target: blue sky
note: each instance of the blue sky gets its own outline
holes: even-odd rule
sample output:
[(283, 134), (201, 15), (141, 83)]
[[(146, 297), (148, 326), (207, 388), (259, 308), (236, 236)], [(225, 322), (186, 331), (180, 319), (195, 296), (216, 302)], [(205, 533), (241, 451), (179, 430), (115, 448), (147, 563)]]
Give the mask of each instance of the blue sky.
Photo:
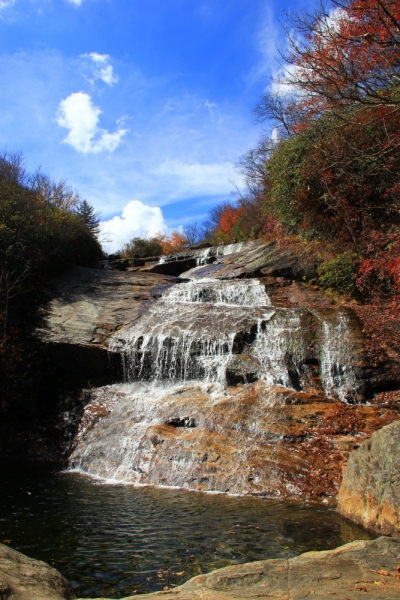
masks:
[(134, 235), (151, 235), (159, 230), (168, 231), (195, 221), (201, 222), (212, 207), (231, 196), (233, 179), (240, 185), (240, 177), (234, 166), (240, 156), (256, 144), (262, 127), (253, 123), (252, 109), (269, 83), (269, 76), (278, 69), (276, 44), (285, 45), (280, 23), (285, 21), (285, 11), (294, 7), (290, 4), (262, 0), (83, 0), (0, 0), (0, 147), (24, 153), (28, 169), (33, 170), (39, 166), (54, 179), (65, 179), (102, 214), (108, 228), (106, 239), (110, 251)]

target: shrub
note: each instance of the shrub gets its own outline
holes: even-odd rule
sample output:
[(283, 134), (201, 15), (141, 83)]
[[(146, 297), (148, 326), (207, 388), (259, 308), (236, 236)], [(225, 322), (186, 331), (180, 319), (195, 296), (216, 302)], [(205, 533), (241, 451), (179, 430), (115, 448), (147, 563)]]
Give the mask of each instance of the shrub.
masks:
[(356, 275), (358, 260), (358, 255), (350, 252), (339, 254), (333, 258), (322, 263), (318, 268), (318, 273), (319, 277), (318, 282), (320, 286), (328, 290), (334, 291), (344, 295), (353, 295), (356, 291)]
[(136, 237), (131, 240), (131, 241), (124, 245), (121, 251), (121, 255), (125, 258), (140, 258), (153, 256), (157, 256), (162, 254), (162, 246), (160, 242), (155, 238), (147, 239)]

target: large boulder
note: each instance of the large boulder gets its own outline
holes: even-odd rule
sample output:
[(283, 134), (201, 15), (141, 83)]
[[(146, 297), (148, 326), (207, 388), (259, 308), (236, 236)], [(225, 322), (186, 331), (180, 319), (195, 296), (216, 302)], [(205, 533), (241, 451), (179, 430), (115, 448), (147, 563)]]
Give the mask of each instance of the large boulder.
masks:
[(0, 596), (1, 600), (74, 600), (75, 596), (70, 585), (67, 581), (58, 571), (41, 561), (32, 559), (0, 543)]
[(348, 462), (340, 488), (338, 510), (340, 514), (371, 530), (384, 534), (390, 534), (400, 531), (400, 422), (394, 422), (377, 431), (354, 452), (350, 454)]

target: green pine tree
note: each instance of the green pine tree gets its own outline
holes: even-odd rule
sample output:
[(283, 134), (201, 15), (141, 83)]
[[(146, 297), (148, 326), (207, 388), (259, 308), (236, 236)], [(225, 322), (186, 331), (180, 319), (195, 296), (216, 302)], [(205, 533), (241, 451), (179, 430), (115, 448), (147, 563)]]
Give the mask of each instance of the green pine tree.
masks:
[(100, 229), (99, 222), (100, 224), (100, 214), (95, 212), (93, 206), (90, 205), (86, 200), (82, 200), (78, 205), (76, 209), (76, 213), (79, 218), (81, 218), (85, 226), (93, 235), (98, 236)]

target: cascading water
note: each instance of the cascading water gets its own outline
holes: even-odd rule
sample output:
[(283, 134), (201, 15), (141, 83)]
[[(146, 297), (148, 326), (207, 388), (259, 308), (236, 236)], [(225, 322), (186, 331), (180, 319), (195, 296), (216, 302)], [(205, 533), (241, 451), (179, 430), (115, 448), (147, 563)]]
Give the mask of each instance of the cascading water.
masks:
[(174, 381), (203, 380), (207, 382), (216, 381), (224, 385), (226, 368), (232, 354), (237, 336), (250, 330), (259, 320), (273, 313), (268, 296), (258, 281), (253, 280), (227, 283), (209, 279), (193, 281), (176, 286), (166, 293), (135, 325), (114, 337), (110, 344), (110, 351), (122, 353), (125, 380), (167, 380)]
[[(173, 286), (130, 327), (116, 334), (110, 344), (110, 350), (122, 356), (125, 383), (96, 389), (86, 410), (70, 461), (72, 468), (103, 478), (134, 483), (185, 487), (209, 491), (215, 490), (239, 494), (258, 493), (275, 496), (284, 484), (286, 494), (297, 495), (297, 484), (289, 481), (283, 482), (278, 458), (282, 435), (275, 432), (281, 402), (286, 403), (286, 396), (309, 388), (316, 394), (336, 395), (345, 400), (356, 379), (351, 364), (355, 350), (348, 341), (349, 322), (344, 311), (276, 308), (272, 305), (263, 285), (257, 280), (220, 281), (213, 279), (198, 279)], [(308, 384), (303, 376), (310, 363), (314, 371)], [(234, 388), (226, 385), (233, 381), (241, 384)]]

